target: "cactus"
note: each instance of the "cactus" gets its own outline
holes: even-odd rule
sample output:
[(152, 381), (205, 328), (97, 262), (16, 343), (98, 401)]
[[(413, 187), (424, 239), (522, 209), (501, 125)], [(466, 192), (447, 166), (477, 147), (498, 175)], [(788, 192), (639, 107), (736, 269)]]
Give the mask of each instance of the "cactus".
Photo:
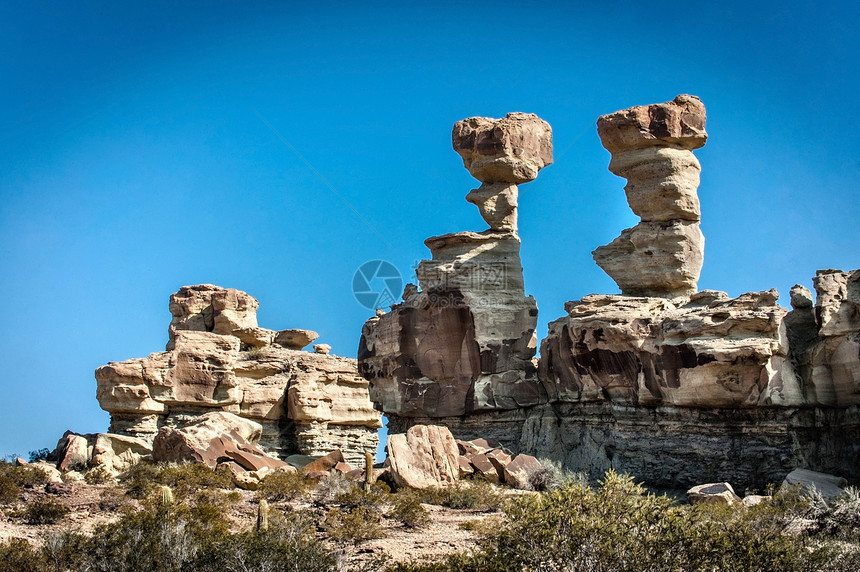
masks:
[(373, 455), (371, 451), (365, 451), (365, 477), (364, 488), (366, 492), (370, 492), (374, 481), (374, 468), (373, 470), (374, 460)]
[(259, 501), (256, 529), (258, 533), (267, 531), (269, 526), (269, 507), (268, 503), (264, 498)]
[(164, 485), (161, 488), (161, 503), (163, 508), (167, 509), (172, 508), (174, 502), (172, 490), (168, 486)]

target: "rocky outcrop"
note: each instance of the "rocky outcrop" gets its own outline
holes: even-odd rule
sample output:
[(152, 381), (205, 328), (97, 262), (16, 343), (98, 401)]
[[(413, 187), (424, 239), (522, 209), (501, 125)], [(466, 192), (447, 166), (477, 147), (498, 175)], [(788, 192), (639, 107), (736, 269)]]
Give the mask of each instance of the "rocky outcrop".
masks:
[(327, 354), (300, 351), (319, 335), (309, 330), (284, 330), (277, 332), (257, 327), (257, 300), (241, 291), (209, 285), (183, 287), (169, 299), (172, 319), (167, 351), (152, 354), (148, 357), (110, 363), (96, 370), (97, 397), (102, 408), (111, 413), (111, 433), (139, 438), (151, 444), (162, 427), (181, 428), (195, 422), (200, 416), (213, 411), (229, 412), (259, 424), (262, 428), (259, 443), (263, 450), (284, 458), (295, 453), (322, 455), (338, 448), (350, 461), (363, 461), (365, 449), (375, 451), (378, 441), (376, 433), (382, 422), (368, 398), (368, 383), (358, 375), (355, 360)]
[(786, 379), (781, 375), (786, 356), (786, 350), (780, 327), (786, 311), (776, 303), (779, 294), (773, 290), (746, 294), (732, 299), (722, 292), (707, 291), (676, 299), (592, 295), (566, 304), (567, 316), (549, 324), (549, 332), (541, 345), (541, 378), (553, 400), (563, 402), (608, 401), (621, 405), (725, 408), (759, 405), (798, 405), (803, 403), (802, 390), (793, 374)]
[(699, 182), (700, 166), (692, 150), (703, 146), (707, 140), (705, 107), (696, 96), (680, 95), (670, 102), (636, 107), (600, 117), (597, 124), (598, 134), (604, 146), (613, 155), (608, 170), (628, 180), (625, 190), (629, 206), (642, 220), (637, 226), (625, 230), (612, 242), (595, 250), (593, 256), (598, 265), (612, 277), (625, 295), (674, 297), (693, 294), (703, 264), (704, 238), (699, 228), (700, 210), (697, 189)]
[(420, 287), (407, 286), (402, 303), (392, 306), (390, 312), (370, 319), (363, 328), (358, 357), (361, 374), (370, 381), (371, 397), (386, 414), (411, 417), (441, 417), (463, 415), (476, 411), (514, 409), (546, 401), (532, 362), (536, 349), (537, 308), (533, 298), (525, 295), (519, 252), (520, 240), (516, 232), (516, 185), (534, 179), (539, 169), (551, 162), (551, 131), (547, 124), (532, 114), (513, 113), (503, 119), (471, 118), (455, 124), (452, 143), (471, 173), (485, 184), (466, 198), (477, 205), (491, 228), (483, 232), (463, 232), (428, 238), (425, 243), (432, 253), (432, 260), (421, 261), (416, 271)]

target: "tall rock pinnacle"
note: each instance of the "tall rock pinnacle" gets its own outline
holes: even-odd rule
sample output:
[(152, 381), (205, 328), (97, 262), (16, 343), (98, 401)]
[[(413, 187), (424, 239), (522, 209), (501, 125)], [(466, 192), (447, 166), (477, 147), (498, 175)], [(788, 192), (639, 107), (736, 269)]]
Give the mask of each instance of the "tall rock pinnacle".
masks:
[(599, 117), (597, 122), (598, 134), (604, 147), (613, 155), (608, 168), (611, 172), (628, 180), (625, 190), (629, 206), (642, 220), (632, 229), (626, 229), (610, 244), (598, 248), (592, 253), (596, 263), (614, 279), (624, 295), (670, 297), (688, 295), (694, 292), (703, 263), (704, 238), (699, 228), (700, 210), (697, 192), (701, 167), (691, 150), (704, 146), (707, 139), (705, 106), (696, 96), (679, 95), (672, 102), (634, 107)]

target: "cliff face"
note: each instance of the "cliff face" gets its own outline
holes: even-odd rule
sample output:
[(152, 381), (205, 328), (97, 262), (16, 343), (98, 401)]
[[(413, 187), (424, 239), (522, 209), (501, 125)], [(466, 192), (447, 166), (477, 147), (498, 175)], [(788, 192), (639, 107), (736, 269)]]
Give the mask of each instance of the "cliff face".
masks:
[[(598, 133), (612, 156), (610, 171), (626, 178), (628, 204), (643, 221), (594, 253), (595, 260), (619, 285), (622, 295), (593, 295), (565, 304), (566, 315), (550, 323), (536, 372), (530, 340), (537, 314), (533, 300), (524, 294), (514, 211), (482, 213), (492, 230), (427, 239), (434, 258), (418, 269), (422, 290), (408, 289), (402, 303), (364, 325), (358, 369), (370, 382), (370, 397), (388, 415), (390, 432), (402, 431), (415, 424), (445, 424), (458, 439), (494, 438), (513, 451), (548, 457), (597, 477), (611, 467), (654, 485), (680, 488), (704, 482), (729, 481), (742, 489), (780, 481), (796, 466), (860, 478), (860, 271), (821, 270), (814, 280), (816, 299), (801, 285), (791, 289), (791, 312), (777, 304), (777, 291), (752, 292), (733, 298), (720, 291), (695, 291), (704, 256), (697, 191), (700, 167), (692, 151), (705, 144), (705, 108), (697, 97), (680, 95), (671, 102), (632, 108), (599, 118)], [(526, 137), (512, 137), (491, 145), (493, 135), (457, 138), (463, 125), (492, 125), (492, 120), (474, 118), (455, 125), (454, 143), (468, 169), (479, 140), (502, 165), (536, 153)], [(462, 267), (470, 261), (507, 260), (505, 278), (484, 307), (475, 292), (488, 283), (463, 284)], [(477, 204), (516, 205), (507, 180), (496, 175), (466, 198)], [(449, 279), (441, 289), (427, 279), (430, 269)], [(502, 124), (490, 133), (501, 139), (508, 128)], [(443, 308), (433, 304), (433, 299), (452, 299)], [(484, 199), (495, 188), (494, 202)]]
[[(209, 285), (185, 286), (170, 297), (170, 310), (172, 314), (167, 351), (154, 353), (148, 357), (110, 363), (96, 370), (97, 396), (101, 407), (112, 414), (110, 432), (137, 437), (151, 443), (162, 426), (185, 426), (209, 411), (226, 411), (260, 423), (264, 429), (259, 444), (266, 450), (284, 457), (296, 453), (320, 455), (339, 448), (352, 462), (363, 462), (365, 450), (376, 451), (381, 420), (368, 397), (368, 383), (358, 375), (355, 360), (300, 349), (318, 336), (307, 330), (272, 331), (258, 327), (256, 318), (257, 300), (241, 291)], [(318, 351), (327, 352), (327, 347), (317, 346)]]

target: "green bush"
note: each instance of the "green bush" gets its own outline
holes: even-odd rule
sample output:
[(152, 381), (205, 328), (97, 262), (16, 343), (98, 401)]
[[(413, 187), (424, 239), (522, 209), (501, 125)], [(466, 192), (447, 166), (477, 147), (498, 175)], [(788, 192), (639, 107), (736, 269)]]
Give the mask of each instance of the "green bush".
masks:
[(421, 528), (429, 524), (430, 520), (429, 512), (422, 506), (419, 496), (411, 491), (405, 491), (394, 495), (394, 502), (391, 510), (389, 516), (401, 523), (408, 528)]
[(84, 479), (87, 484), (94, 485), (100, 485), (110, 483), (114, 481), (113, 475), (108, 470), (103, 467), (93, 467), (84, 474)]
[(514, 571), (529, 570), (673, 572), (682, 570), (737, 571), (757, 570), (771, 572), (828, 569), (824, 562), (834, 554), (801, 536), (786, 533), (784, 524), (803, 512), (803, 503), (794, 498), (778, 498), (748, 509), (741, 507), (730, 508), (713, 505), (678, 506), (669, 498), (647, 493), (628, 476), (621, 476), (609, 471), (597, 491), (573, 481), (547, 493), (520, 497), (506, 505), (506, 523), (493, 530), (484, 530), (478, 549), (473, 555), (455, 555), (441, 562), (400, 565), (391, 569), (400, 572), (429, 572), (449, 570)]
[(270, 502), (287, 501), (301, 497), (308, 493), (313, 483), (302, 474), (297, 472), (291, 472), (277, 471), (264, 477), (260, 483), (257, 493), (258, 499), (264, 499)]
[(70, 512), (69, 508), (52, 498), (46, 499), (39, 499), (27, 504), (23, 512), (23, 518), (29, 524), (37, 525), (54, 524), (59, 521)]
[(384, 537), (381, 525), (381, 513), (367, 506), (360, 505), (350, 508), (332, 508), (327, 512), (323, 525), (332, 540), (343, 542), (359, 542), (365, 540)]
[(211, 488), (230, 489), (234, 488), (232, 477), (228, 471), (216, 471), (201, 463), (188, 462), (180, 464), (170, 464), (161, 467), (156, 477), (157, 483), (170, 487), (178, 499), (183, 499), (202, 489)]
[(51, 452), (48, 448), (43, 448), (35, 450), (29, 452), (28, 462), (32, 463), (40, 461), (47, 459)]
[(0, 505), (10, 504), (16, 502), (20, 496), (20, 489), (13, 479), (6, 475), (0, 474)]
[(46, 563), (42, 560), (40, 552), (35, 548), (26, 540), (13, 538), (6, 541), (0, 541), (0, 572), (40, 572), (47, 571)]
[(467, 509), (488, 512), (496, 511), (504, 505), (505, 498), (494, 485), (484, 480), (478, 479), (459, 481), (452, 486), (444, 487), (431, 487), (413, 492), (420, 501), (429, 504), (444, 506), (454, 509)]
[(354, 479), (338, 471), (332, 471), (319, 480), (314, 492), (316, 499), (319, 503), (326, 504), (330, 504), (336, 501), (338, 497), (358, 487), (358, 485)]
[(25, 466), (20, 467), (10, 462), (0, 462), (0, 477), (4, 477), (10, 480), (19, 487), (31, 487), (41, 485), (47, 483), (47, 477), (45, 473), (33, 467)]

